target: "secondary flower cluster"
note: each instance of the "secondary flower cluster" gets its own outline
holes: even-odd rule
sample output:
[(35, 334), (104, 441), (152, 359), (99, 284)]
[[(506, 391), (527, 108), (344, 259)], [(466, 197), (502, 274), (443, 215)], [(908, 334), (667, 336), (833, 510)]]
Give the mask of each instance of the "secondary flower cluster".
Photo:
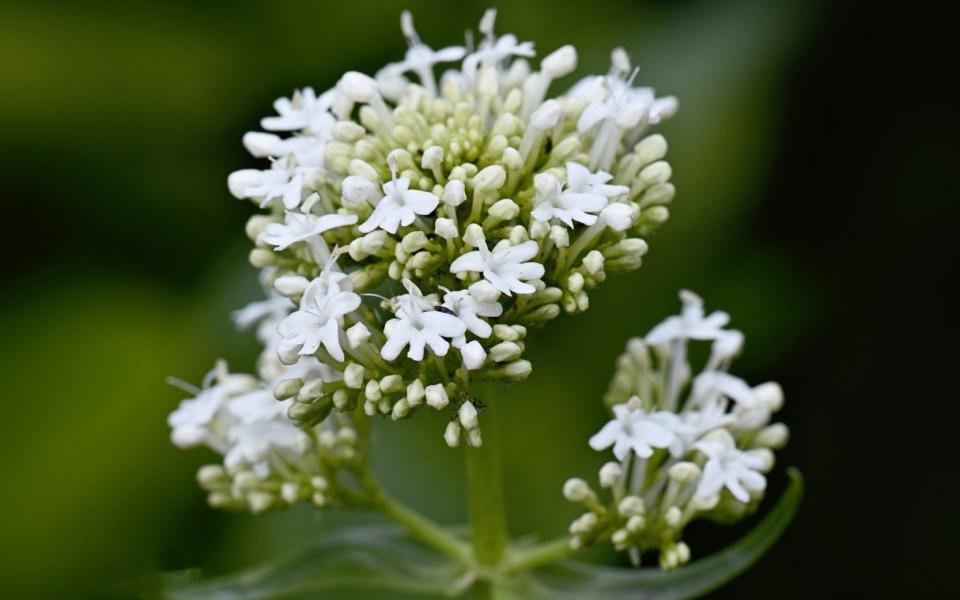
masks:
[[(483, 16), (478, 45), (432, 50), (420, 40), (407, 11), (400, 20), (409, 48), (403, 60), (386, 66), (373, 77), (356, 72), (345, 73), (335, 87), (318, 95), (308, 87), (274, 103), (277, 115), (262, 120), (263, 132), (246, 133), (243, 143), (253, 155), (271, 160), (268, 170), (244, 169), (229, 175), (230, 192), (268, 210), (250, 219), (246, 232), (255, 243), (250, 262), (267, 273), (267, 284), (294, 309), (279, 323), (277, 351), (284, 365), (319, 360), (336, 378), (305, 372), (277, 381), (276, 397), (295, 401), (287, 409), (292, 420), (309, 427), (333, 410), (405, 418), (426, 405), (452, 415), (444, 437), (451, 444), (481, 444), (477, 408), (468, 392), (471, 380), (514, 382), (527, 378), (533, 366), (522, 358), (526, 333), (565, 312), (576, 313), (588, 309), (588, 291), (610, 274), (637, 268), (648, 246), (645, 238), (667, 219), (673, 192), (663, 136), (644, 136), (647, 129), (676, 112), (676, 100), (632, 84), (636, 73), (623, 50), (615, 50), (609, 74), (582, 78), (565, 93), (548, 99), (550, 83), (575, 71), (576, 49), (564, 45), (532, 67), (533, 43), (494, 33), (495, 10)], [(436, 80), (435, 65), (455, 62)]]
[[(661, 568), (676, 568), (689, 560), (691, 551), (681, 538), (684, 527), (693, 519), (701, 517), (724, 521), (735, 520), (755, 510), (767, 486), (764, 474), (774, 466), (773, 450), (785, 446), (789, 431), (782, 423), (769, 424), (771, 416), (784, 404), (780, 385), (770, 382), (753, 387), (726, 371), (744, 343), (740, 331), (724, 329), (730, 318), (723, 311), (705, 315), (702, 300), (690, 291), (680, 292), (684, 308), (680, 315), (667, 318), (643, 338), (631, 339), (620, 358), (605, 401), (615, 417), (588, 441), (592, 449), (602, 451), (611, 447), (615, 460), (604, 464), (599, 472), (600, 487), (610, 491), (605, 501), (582, 479), (569, 479), (564, 486), (564, 496), (587, 510), (569, 526), (573, 545), (612, 543), (616, 549), (628, 551), (634, 564), (639, 564), (642, 552), (658, 549)], [(711, 350), (703, 370), (693, 378), (686, 351), (690, 340), (711, 342)]]
[(333, 414), (328, 410), (310, 427), (301, 427), (287, 416), (308, 406), (288, 400), (278, 402), (274, 394), (275, 385), (284, 378), (299, 377), (329, 381), (336, 381), (340, 375), (314, 358), (304, 359), (294, 366), (284, 366), (277, 358), (277, 325), (289, 312), (291, 308), (286, 298), (275, 297), (253, 304), (234, 314), (234, 319), (242, 328), (258, 324), (257, 337), (266, 347), (258, 362), (258, 375), (230, 373), (220, 360), (199, 389), (179, 381), (173, 382), (192, 394), (168, 418), (174, 444), (182, 448), (205, 446), (222, 455), (223, 463), (206, 465), (198, 471), (198, 482), (207, 491), (210, 505), (221, 508), (245, 508), (258, 512), (308, 499), (319, 507), (332, 503), (349, 504), (356, 499), (356, 494), (340, 476), (347, 472), (362, 473), (366, 462), (366, 437), (361, 424), (356, 424), (350, 414)]

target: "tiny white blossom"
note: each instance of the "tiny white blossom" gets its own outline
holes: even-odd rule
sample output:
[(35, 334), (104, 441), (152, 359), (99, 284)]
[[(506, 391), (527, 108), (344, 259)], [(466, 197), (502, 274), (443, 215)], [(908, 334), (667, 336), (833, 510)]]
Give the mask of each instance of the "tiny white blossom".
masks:
[(333, 115), (329, 112), (334, 96), (334, 90), (329, 90), (318, 97), (312, 88), (308, 87), (295, 91), (291, 98), (282, 97), (276, 100), (273, 106), (279, 116), (264, 117), (261, 121), (261, 126), (268, 131), (286, 131), (305, 130), (316, 135), (324, 134), (332, 127), (335, 122)]
[(673, 431), (640, 409), (631, 411), (624, 403), (613, 406), (614, 419), (609, 422), (596, 434), (589, 439), (589, 446), (595, 450), (600, 451), (613, 446), (613, 452), (618, 460), (623, 461), (631, 450), (642, 458), (647, 458), (653, 454), (654, 448), (669, 448), (674, 442), (676, 437)]
[(645, 338), (646, 343), (654, 346), (677, 340), (693, 339), (698, 340), (714, 340), (725, 334), (723, 328), (729, 321), (729, 314), (718, 310), (705, 317), (702, 299), (694, 293), (684, 289), (679, 295), (684, 305), (680, 315), (669, 317), (650, 331)]
[(242, 464), (249, 464), (256, 474), (265, 478), (271, 470), (268, 458), (272, 451), (289, 452), (291, 458), (301, 455), (310, 446), (310, 439), (306, 433), (289, 420), (277, 418), (266, 420), (257, 420), (239, 423), (231, 428), (229, 437), (232, 445), (225, 455), (223, 464), (232, 471)]
[(396, 307), (396, 318), (392, 319), (385, 328), (388, 338), (381, 351), (381, 356), (387, 360), (393, 360), (397, 358), (404, 347), (410, 346), (406, 356), (417, 361), (423, 360), (425, 347), (429, 346), (436, 356), (445, 356), (451, 344), (445, 338), (454, 339), (462, 337), (466, 330), (466, 325), (457, 317), (442, 311), (430, 310), (430, 305), (417, 287), (410, 280), (405, 280), (404, 284), (410, 292), (394, 299)]
[(378, 227), (392, 234), (396, 233), (399, 226), (406, 226), (412, 224), (418, 215), (428, 215), (434, 212), (439, 204), (439, 198), (432, 193), (419, 190), (409, 190), (410, 180), (406, 177), (397, 177), (395, 166), (391, 162), (392, 180), (382, 185), (383, 195), (376, 204), (372, 215), (362, 224), (358, 228), (361, 233), (369, 233)]
[(228, 186), (232, 195), (239, 199), (251, 198), (259, 200), (262, 207), (266, 206), (276, 199), (280, 199), (284, 207), (288, 209), (296, 208), (301, 203), (304, 183), (304, 174), (303, 169), (298, 169), (292, 156), (282, 159), (274, 160), (271, 169), (266, 170), (246, 169), (233, 172), (228, 177)]
[(361, 301), (360, 296), (350, 291), (344, 291), (335, 286), (330, 287), (330, 282), (322, 276), (311, 282), (303, 294), (299, 309), (288, 316), (279, 324), (278, 329), (281, 339), (278, 345), (278, 350), (285, 355), (292, 353), (302, 355), (312, 355), (322, 345), (333, 358), (341, 362), (345, 358), (340, 342), (340, 334), (343, 328), (343, 316), (359, 308)]
[(248, 375), (227, 373), (225, 364), (219, 362), (217, 367), (206, 376), (204, 387), (192, 398), (183, 400), (179, 405), (168, 417), (168, 424), (171, 428), (171, 439), (174, 444), (183, 448), (204, 445), (221, 452), (225, 450), (225, 439), (229, 426), (229, 420), (224, 410), (230, 398), (256, 388), (256, 380)]
[[(503, 312), (503, 306), (497, 302), (479, 302), (468, 290), (448, 291), (444, 296), (443, 306), (448, 309), (464, 323), (468, 331), (481, 338), (488, 338), (492, 332), (492, 325), (479, 317), (500, 317)], [(466, 341), (462, 338), (453, 342), (455, 346), (462, 345)]]
[(417, 74), (421, 84), (431, 94), (436, 94), (436, 85), (433, 73), (433, 66), (438, 63), (456, 61), (461, 59), (466, 53), (465, 48), (457, 46), (449, 47), (436, 51), (421, 42), (414, 28), (412, 16), (409, 11), (403, 11), (401, 15), (401, 27), (409, 45), (403, 61), (389, 64), (382, 70), (386, 77), (399, 75), (411, 71)]
[(726, 430), (720, 429), (707, 438), (698, 442), (693, 446), (708, 458), (696, 492), (698, 496), (707, 497), (716, 495), (725, 487), (739, 502), (749, 502), (750, 492), (757, 493), (764, 491), (767, 482), (761, 471), (770, 467), (766, 453), (760, 450), (743, 451), (738, 449), (732, 436)]
[(535, 291), (534, 286), (526, 282), (538, 279), (545, 274), (544, 266), (536, 262), (527, 262), (540, 252), (537, 242), (530, 240), (514, 246), (498, 245), (491, 253), (484, 240), (478, 239), (476, 251), (469, 252), (459, 257), (451, 264), (450, 269), (452, 273), (469, 272), (482, 273), (483, 277), (501, 292), (509, 296), (513, 292), (520, 294), (529, 294)]
[(473, 81), (479, 65), (490, 66), (496, 66), (502, 61), (512, 56), (531, 57), (535, 55), (533, 42), (518, 42), (516, 36), (509, 34), (498, 37), (494, 36), (493, 29), (496, 13), (496, 9), (490, 9), (484, 15), (480, 25), (481, 32), (485, 37), (477, 50), (464, 58), (463, 63), (463, 73), (467, 81)]
[(597, 215), (608, 206), (609, 199), (628, 193), (630, 188), (623, 186), (606, 184), (613, 176), (603, 171), (593, 173), (586, 167), (574, 162), (567, 162), (567, 183), (562, 187), (558, 179), (546, 173), (537, 175), (535, 181), (539, 202), (531, 214), (535, 218), (546, 223), (555, 217), (569, 227), (574, 228), (574, 221), (587, 225), (592, 225), (598, 220)]
[(284, 250), (291, 245), (298, 242), (307, 241), (325, 232), (336, 228), (355, 224), (357, 220), (357, 215), (329, 214), (318, 216), (288, 210), (285, 215), (284, 223), (268, 223), (260, 237), (261, 241), (272, 246), (279, 251)]

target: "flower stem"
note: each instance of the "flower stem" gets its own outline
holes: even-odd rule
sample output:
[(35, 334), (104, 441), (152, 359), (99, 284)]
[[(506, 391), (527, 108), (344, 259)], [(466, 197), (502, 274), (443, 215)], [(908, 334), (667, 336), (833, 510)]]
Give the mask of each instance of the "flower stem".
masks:
[(475, 386), (473, 391), (482, 393), (485, 406), (482, 416), (483, 444), (478, 448), (466, 448), (466, 478), (468, 498), (468, 512), (472, 533), (474, 558), (480, 566), (494, 567), (499, 564), (509, 541), (506, 524), (503, 489), (500, 468), (500, 454), (495, 403), (493, 396), (493, 386)]
[(574, 552), (570, 544), (570, 536), (563, 536), (557, 539), (526, 549), (515, 551), (507, 559), (503, 568), (506, 573), (515, 573), (528, 571), (555, 562), (568, 556)]
[(459, 539), (439, 525), (407, 506), (392, 498), (378, 486), (376, 490), (375, 506), (386, 516), (406, 528), (414, 538), (422, 543), (443, 553), (453, 558), (463, 565), (468, 566), (472, 564), (472, 559), (469, 547), (467, 543)]

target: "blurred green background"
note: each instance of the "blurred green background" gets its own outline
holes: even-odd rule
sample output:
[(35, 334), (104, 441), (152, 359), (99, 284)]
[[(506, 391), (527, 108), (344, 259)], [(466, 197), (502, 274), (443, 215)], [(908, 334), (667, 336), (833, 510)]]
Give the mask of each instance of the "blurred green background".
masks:
[[(665, 127), (679, 196), (641, 271), (607, 281), (585, 316), (557, 321), (530, 344), (535, 374), (502, 398), (507, 493), (513, 533), (553, 537), (575, 516), (558, 492), (567, 476), (594, 474), (603, 457), (587, 450), (586, 439), (605, 419), (600, 400), (622, 345), (677, 308), (676, 290), (687, 286), (730, 314), (749, 342), (734, 371), (751, 380), (780, 379), (787, 391), (785, 416), (795, 437), (780, 461), (806, 471), (810, 494), (799, 520), (771, 555), (717, 597), (826, 596), (909, 589), (921, 596), (951, 595), (950, 569), (955, 567), (957, 469), (952, 460), (920, 458), (913, 451), (947, 437), (949, 425), (900, 412), (912, 403), (953, 396), (934, 368), (947, 358), (922, 349), (935, 330), (909, 325), (909, 314), (946, 315), (945, 271), (931, 279), (923, 269), (945, 263), (953, 246), (956, 137), (955, 98), (938, 89), (949, 54), (939, 47), (943, 22), (934, 17), (807, 2), (653, 2), (565, 1), (503, 3), (497, 28), (535, 41), (542, 54), (568, 42), (580, 49), (580, 73), (606, 71), (610, 48), (623, 44), (641, 67), (639, 81), (681, 98), (681, 114)], [(259, 295), (242, 226), (252, 207), (227, 195), (226, 174), (257, 163), (243, 152), (239, 138), (268, 113), (273, 99), (305, 84), (326, 89), (348, 68), (371, 73), (405, 51), (398, 21), (401, 8), (412, 8), (421, 37), (435, 47), (459, 42), (490, 3), (354, 2), (278, 2), (99, 4), (4, 3), (0, 10), (0, 150), (7, 245), (0, 310), (0, 456), (0, 597), (119, 597), (150, 583), (152, 573), (195, 566), (217, 574), (293, 548), (347, 517), (298, 509), (262, 517), (212, 511), (193, 482), (194, 469), (208, 458), (202, 451), (181, 452), (169, 445), (165, 417), (183, 395), (163, 382), (168, 374), (197, 382), (219, 356), (241, 371), (251, 366), (256, 349), (249, 336), (233, 331), (227, 313)], [(377, 470), (398, 496), (447, 523), (464, 521), (461, 455), (444, 447), (439, 418), (421, 418), (377, 428)], [(691, 532), (695, 556), (720, 547), (742, 532), (703, 524)], [(783, 486), (782, 467), (773, 479), (774, 492)]]

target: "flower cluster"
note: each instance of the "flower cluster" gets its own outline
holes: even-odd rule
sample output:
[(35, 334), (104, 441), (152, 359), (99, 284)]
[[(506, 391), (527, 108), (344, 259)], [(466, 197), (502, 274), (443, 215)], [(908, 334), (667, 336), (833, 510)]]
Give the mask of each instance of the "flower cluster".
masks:
[[(263, 129), (290, 134), (250, 132), (243, 141), (252, 154), (272, 160), (269, 170), (238, 170), (228, 178), (233, 195), (254, 200), (270, 214), (253, 216), (246, 230), (257, 246), (250, 255), (254, 266), (269, 268), (272, 289), (300, 307), (279, 324), (279, 358), (286, 364), (316, 358), (340, 375), (333, 384), (302, 377), (280, 381), (277, 397), (308, 397), (317, 406), (348, 410), (359, 404), (368, 415), (408, 416), (425, 403), (439, 410), (452, 403), (455, 412), (445, 439), (458, 444), (454, 430), (467, 430), (466, 441), (480, 444), (481, 436), (460, 418), (470, 378), (513, 382), (525, 378), (533, 368), (522, 356), (527, 332), (564, 312), (577, 313), (588, 308), (588, 292), (609, 274), (636, 268), (647, 248), (644, 238), (669, 216), (665, 205), (673, 196), (664, 138), (643, 132), (676, 111), (675, 98), (657, 98), (650, 88), (633, 87), (634, 71), (622, 49), (615, 51), (608, 75), (587, 77), (556, 98), (546, 99), (549, 84), (576, 69), (577, 52), (568, 45), (546, 56), (534, 72), (526, 59), (535, 55), (532, 43), (494, 34), (495, 11), (486, 12), (480, 26), (481, 40), (476, 48), (450, 47), (435, 52), (420, 41), (408, 12), (400, 20), (410, 48), (403, 61), (388, 65), (373, 77), (348, 71), (333, 89), (318, 95), (308, 88), (276, 102), (277, 115), (262, 120)], [(298, 410), (294, 419), (310, 425), (324, 409)], [(460, 61), (436, 82), (434, 65)]]
[[(237, 485), (237, 468), (251, 469), (273, 492), (275, 475), (290, 483), (296, 476), (321, 472), (328, 457), (342, 462), (351, 449), (351, 427), (375, 414), (401, 420), (428, 406), (451, 416), (443, 437), (450, 446), (483, 444), (479, 424), (482, 406), (470, 393), (471, 381), (516, 382), (528, 377), (533, 367), (523, 356), (527, 333), (565, 312), (573, 315), (589, 308), (588, 292), (611, 274), (638, 268), (647, 248), (646, 238), (669, 217), (667, 206), (674, 196), (664, 137), (645, 132), (677, 111), (674, 97), (657, 98), (650, 88), (633, 86), (636, 72), (623, 50), (614, 50), (609, 73), (580, 80), (558, 97), (547, 98), (551, 84), (576, 70), (577, 54), (572, 46), (561, 47), (532, 66), (533, 43), (494, 33), (495, 10), (481, 19), (479, 43), (433, 50), (420, 40), (407, 11), (400, 22), (409, 47), (402, 61), (389, 64), (373, 76), (350, 71), (323, 94), (307, 87), (273, 103), (276, 114), (261, 120), (262, 131), (247, 132), (242, 141), (253, 156), (270, 160), (269, 169), (241, 169), (228, 176), (229, 192), (266, 210), (250, 218), (245, 231), (255, 244), (249, 261), (260, 270), (270, 299), (242, 310), (241, 321), (257, 321), (265, 348), (258, 377), (220, 375), (170, 417), (175, 440), (182, 445), (205, 444), (225, 454), (225, 470), (204, 470), (203, 482), (220, 504), (239, 502), (250, 481)], [(246, 444), (241, 429), (261, 431)], [(436, 78), (438, 64), (450, 66)]]
[[(599, 486), (610, 491), (606, 502), (582, 479), (569, 479), (564, 486), (564, 496), (587, 510), (570, 525), (572, 545), (612, 543), (617, 550), (626, 550), (637, 565), (643, 552), (658, 549), (661, 568), (672, 569), (690, 560), (690, 550), (681, 538), (683, 529), (692, 519), (701, 517), (725, 521), (737, 519), (755, 510), (767, 486), (764, 474), (774, 466), (773, 450), (785, 446), (789, 431), (782, 423), (770, 424), (770, 417), (784, 404), (781, 386), (771, 382), (753, 386), (727, 372), (731, 362), (743, 347), (743, 336), (739, 331), (724, 329), (730, 318), (723, 311), (705, 315), (701, 298), (684, 290), (682, 313), (664, 320), (643, 338), (632, 339), (618, 360), (616, 372), (605, 400), (615, 417), (588, 441), (594, 451), (612, 450), (615, 460), (604, 464), (599, 472)], [(686, 354), (689, 340), (711, 342), (710, 354), (701, 372), (694, 377)]]
[[(226, 508), (245, 508), (258, 512), (308, 499), (316, 505), (349, 504), (356, 499), (356, 492), (343, 483), (342, 473), (361, 473), (365, 464), (366, 442), (362, 429), (349, 414), (333, 414), (328, 408), (322, 416), (309, 401), (277, 400), (274, 391), (278, 382), (296, 378), (334, 382), (342, 376), (315, 358), (303, 359), (293, 366), (285, 366), (277, 358), (279, 338), (277, 327), (293, 308), (285, 297), (275, 296), (267, 300), (251, 304), (234, 314), (234, 319), (240, 327), (257, 326), (257, 337), (266, 347), (259, 360), (257, 375), (230, 373), (224, 361), (219, 361), (199, 389), (174, 379), (175, 384), (191, 394), (168, 418), (173, 444), (183, 448), (204, 446), (224, 456), (221, 464), (204, 465), (198, 473), (198, 482), (207, 492), (211, 506)], [(300, 426), (287, 415), (312, 414), (314, 424), (308, 427)]]

